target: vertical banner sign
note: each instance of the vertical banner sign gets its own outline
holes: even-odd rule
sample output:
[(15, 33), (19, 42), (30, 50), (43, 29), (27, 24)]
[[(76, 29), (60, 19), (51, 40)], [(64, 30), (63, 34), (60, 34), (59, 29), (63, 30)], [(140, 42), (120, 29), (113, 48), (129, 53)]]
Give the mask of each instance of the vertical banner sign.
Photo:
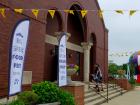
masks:
[(130, 80), (130, 71), (129, 64), (127, 64), (127, 79)]
[(24, 60), (25, 56), (26, 48), (28, 38), (29, 24), (29, 20), (25, 19), (27, 20), (23, 20), (19, 22), (18, 23), (15, 27), (13, 34), (12, 43), (10, 50), (11, 51), (10, 54), (10, 69), (9, 73), (10, 71), (9, 78), (9, 96), (13, 95), (17, 93), (21, 92), (22, 78), (24, 64)]
[(66, 35), (65, 34), (63, 35), (62, 36), (59, 41), (59, 50), (58, 55), (59, 53), (58, 58), (58, 85), (61, 86), (67, 85), (67, 79), (66, 64)]
[(138, 63), (137, 76), (137, 83), (140, 83), (140, 55), (138, 55)]

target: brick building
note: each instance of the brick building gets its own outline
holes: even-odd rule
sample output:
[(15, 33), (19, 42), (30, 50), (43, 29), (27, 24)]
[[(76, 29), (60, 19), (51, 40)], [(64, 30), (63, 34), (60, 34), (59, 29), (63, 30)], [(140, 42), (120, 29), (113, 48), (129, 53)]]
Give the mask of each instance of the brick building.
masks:
[[(96, 63), (100, 64), (103, 75), (104, 80), (108, 79), (107, 78), (108, 54), (108, 32), (105, 26), (103, 20), (99, 16), (96, 10), (100, 10), (99, 6), (96, 0), (61, 0), (57, 1), (53, 0), (21, 0), (23, 1), (15, 0), (0, 0), (0, 8), (8, 8), (5, 12), (5, 19), (0, 14), (0, 97), (7, 96), (8, 82), (9, 56), (10, 41), (13, 29), (15, 25), (21, 19), (30, 18), (29, 40), (26, 53), (25, 64), (24, 71), (32, 71), (32, 83), (39, 82), (45, 80), (54, 81), (57, 77), (57, 68), (56, 70), (57, 65), (56, 61), (57, 57), (57, 45), (58, 43), (56, 39), (56, 32), (67, 32), (68, 35), (70, 35), (67, 45), (67, 63), (71, 63), (76, 64), (80, 66), (80, 72), (72, 77), (74, 81), (75, 80), (88, 82), (90, 77), (88, 73), (93, 73), (93, 65)], [(31, 12), (32, 8), (36, 8), (40, 9), (39, 14), (37, 20)], [(86, 18), (82, 18), (80, 12), (81, 9), (94, 10), (96, 11), (89, 11), (85, 17)], [(50, 15), (47, 11), (49, 9), (55, 9), (56, 11), (54, 18), (52, 19)], [(15, 8), (21, 8), (25, 9), (22, 14), (17, 13), (12, 10)], [(64, 12), (65, 9), (69, 9), (74, 10), (74, 15), (70, 14)]]

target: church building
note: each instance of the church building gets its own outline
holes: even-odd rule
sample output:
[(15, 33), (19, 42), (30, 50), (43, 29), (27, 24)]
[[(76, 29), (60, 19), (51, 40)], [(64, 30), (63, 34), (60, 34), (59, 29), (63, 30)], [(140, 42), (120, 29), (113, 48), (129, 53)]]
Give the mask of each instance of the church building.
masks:
[[(94, 66), (96, 63), (100, 65), (102, 72), (103, 76), (103, 80), (106, 81), (108, 73), (108, 31), (105, 26), (103, 19), (99, 14), (100, 8), (97, 0), (0, 0), (0, 9), (5, 8), (4, 14), (1, 11), (0, 18), (0, 98), (7, 96), (8, 92), (8, 81), (9, 73), (10, 57), (9, 55), (10, 51), (12, 34), (15, 26), (20, 20), (25, 19), (29, 19), (30, 21), (28, 41), (27, 46), (24, 67), (24, 80), (23, 86), (25, 89), (28, 88), (28, 85), (46, 80), (54, 82), (57, 78), (57, 63), (58, 47), (58, 43), (57, 36), (63, 32), (66, 32), (67, 40), (67, 64), (74, 64), (78, 65), (80, 69), (79, 69), (78, 73), (72, 76), (72, 80), (85, 82), (89, 82), (91, 79), (90, 73), (94, 73)], [(38, 9), (39, 11), (37, 18), (32, 12), (32, 9)], [(48, 10), (55, 10), (55, 13), (53, 19)], [(87, 13), (83, 18), (81, 14), (81, 10), (87, 10)], [(15, 8), (19, 9), (23, 9), (23, 13), (15, 12), (14, 10)], [(64, 10), (72, 10), (74, 13), (69, 13)]]

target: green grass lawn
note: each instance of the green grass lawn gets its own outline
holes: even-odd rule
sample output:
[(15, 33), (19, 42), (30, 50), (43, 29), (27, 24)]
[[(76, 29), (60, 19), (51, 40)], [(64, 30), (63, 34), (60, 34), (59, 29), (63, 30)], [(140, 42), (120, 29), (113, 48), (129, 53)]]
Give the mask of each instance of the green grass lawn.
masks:
[(140, 86), (140, 83), (136, 83), (135, 86)]

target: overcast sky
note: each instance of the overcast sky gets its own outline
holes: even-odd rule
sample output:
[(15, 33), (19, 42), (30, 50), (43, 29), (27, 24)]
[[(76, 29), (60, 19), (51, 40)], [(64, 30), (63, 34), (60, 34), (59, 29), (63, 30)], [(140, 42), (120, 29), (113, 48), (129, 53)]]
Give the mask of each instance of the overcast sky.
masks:
[[(120, 52), (118, 53), (132, 51), (136, 51), (140, 50), (140, 0), (98, 0), (100, 5), (101, 9), (104, 10), (104, 18), (105, 24), (107, 28), (108, 30), (109, 28), (109, 53), (115, 53)], [(127, 63), (129, 59), (129, 57), (127, 56), (123, 57), (109, 57), (109, 59), (114, 61), (116, 63), (120, 65), (120, 64)], [(127, 11), (131, 9), (138, 10), (134, 15), (130, 17), (129, 15), (129, 11)], [(123, 15), (115, 13), (113, 10), (123, 10), (121, 9), (125, 10), (124, 14)]]

